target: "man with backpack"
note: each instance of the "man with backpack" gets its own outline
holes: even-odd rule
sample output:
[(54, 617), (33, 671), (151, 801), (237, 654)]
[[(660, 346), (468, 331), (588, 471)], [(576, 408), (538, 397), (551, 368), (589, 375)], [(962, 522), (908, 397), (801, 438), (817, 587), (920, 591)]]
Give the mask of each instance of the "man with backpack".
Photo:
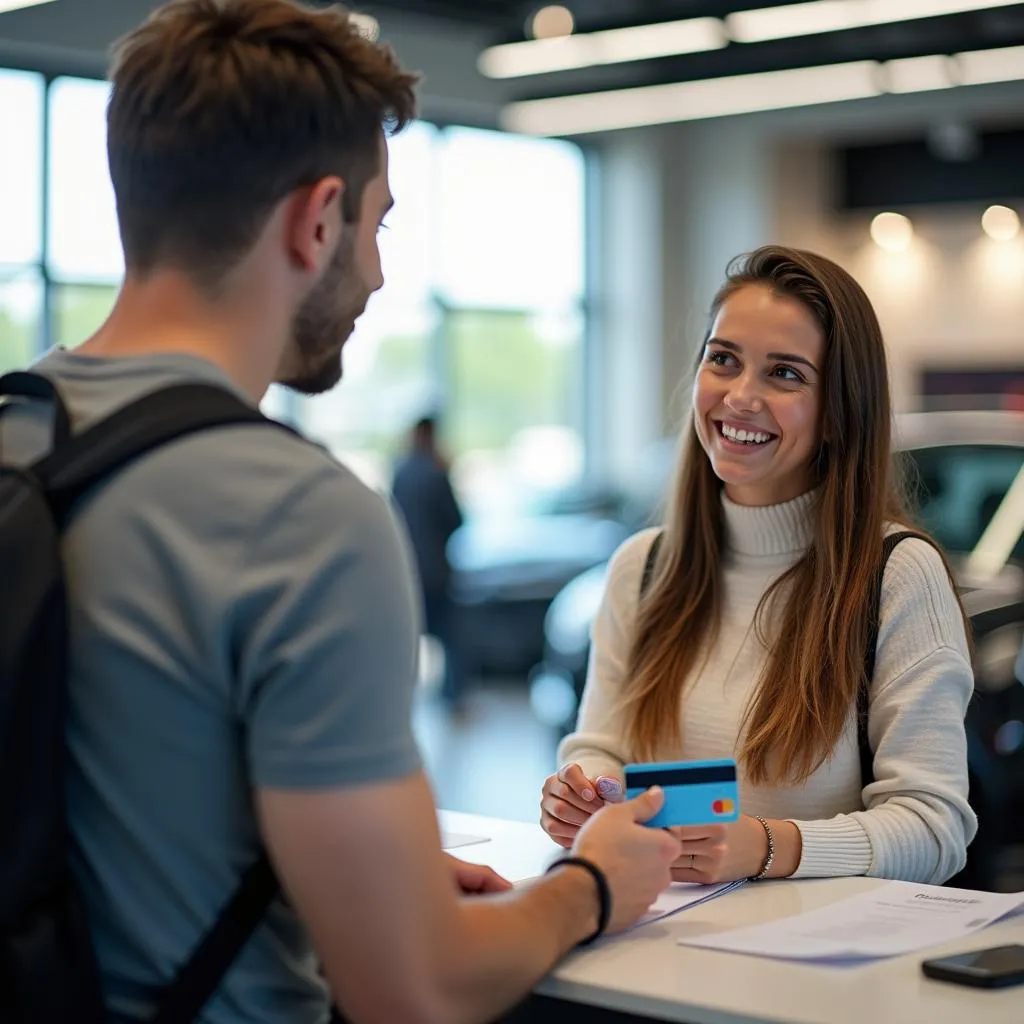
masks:
[(389, 205), (386, 133), (414, 115), (413, 81), (388, 50), (365, 40), (339, 8), (311, 11), (287, 0), (174, 0), (119, 43), (112, 73), (107, 145), (126, 263), (125, 283), (109, 320), (77, 350), (51, 352), (29, 373), (0, 380), (0, 790), (0, 1018), (7, 1024), (119, 1021), (324, 1024), (334, 1003), (352, 1024), (485, 1021), (519, 1000), (558, 959), (581, 941), (631, 925), (667, 883), (679, 846), (673, 836), (641, 825), (661, 806), (658, 791), (600, 811), (580, 833), (569, 860), (530, 885), (511, 890), (493, 875), (446, 859), (410, 725), (418, 628), (409, 559), (386, 504), (318, 448), (259, 416), (256, 406), (272, 381), (317, 394), (339, 381), (343, 347), (369, 296), (382, 285), (376, 234)]

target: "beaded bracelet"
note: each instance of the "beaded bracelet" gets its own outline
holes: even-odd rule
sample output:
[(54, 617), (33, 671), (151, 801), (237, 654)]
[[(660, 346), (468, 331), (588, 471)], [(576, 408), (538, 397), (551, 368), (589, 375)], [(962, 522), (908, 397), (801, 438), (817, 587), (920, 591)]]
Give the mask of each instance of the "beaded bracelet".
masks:
[(775, 855), (775, 842), (773, 832), (767, 821), (763, 817), (755, 816), (755, 818), (763, 827), (767, 836), (768, 848), (767, 856), (759, 873), (751, 878), (752, 881), (757, 881), (766, 878), (772, 866)]

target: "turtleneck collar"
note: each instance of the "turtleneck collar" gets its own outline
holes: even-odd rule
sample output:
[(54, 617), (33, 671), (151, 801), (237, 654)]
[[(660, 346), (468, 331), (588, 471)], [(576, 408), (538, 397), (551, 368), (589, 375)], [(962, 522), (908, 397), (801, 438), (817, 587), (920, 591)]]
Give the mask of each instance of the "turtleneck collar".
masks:
[(785, 503), (761, 507), (741, 506), (732, 501), (722, 492), (722, 501), (725, 520), (727, 548), (734, 554), (749, 557), (764, 557), (802, 554), (812, 542), (811, 510), (817, 493), (812, 491)]

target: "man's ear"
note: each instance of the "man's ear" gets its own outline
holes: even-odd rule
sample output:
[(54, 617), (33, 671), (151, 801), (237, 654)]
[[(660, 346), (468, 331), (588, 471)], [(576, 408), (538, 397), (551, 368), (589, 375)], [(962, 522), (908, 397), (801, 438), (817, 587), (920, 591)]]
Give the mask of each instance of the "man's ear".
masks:
[(337, 245), (342, 226), (341, 202), (344, 191), (344, 182), (336, 176), (329, 176), (296, 191), (291, 200), (286, 221), (287, 245), (292, 258), (300, 270), (319, 274), (329, 262)]

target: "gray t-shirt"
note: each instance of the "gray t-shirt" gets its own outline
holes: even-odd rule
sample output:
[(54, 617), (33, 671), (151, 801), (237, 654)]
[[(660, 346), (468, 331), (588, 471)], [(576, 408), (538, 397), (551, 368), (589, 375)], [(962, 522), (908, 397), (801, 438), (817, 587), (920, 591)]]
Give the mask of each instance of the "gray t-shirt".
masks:
[[(155, 989), (168, 983), (262, 849), (251, 797), (252, 786), (303, 789), (357, 785), (406, 776), (421, 766), (410, 723), (418, 635), (410, 559), (387, 503), (321, 450), (273, 427), (223, 427), (173, 442), (131, 465), (84, 499), (64, 538), (70, 614), (70, 813), (82, 882), (111, 1010), (130, 1019), (146, 1019)], [(207, 1024), (321, 1024), (329, 1016), (329, 999), (304, 928), (285, 904), (277, 902), (201, 1018)], [(230, 384), (217, 367), (182, 354), (106, 360), (55, 350), (36, 366), (60, 387), (77, 430), (146, 393), (183, 380)], [(50, 445), (49, 415), (40, 407), (9, 409), (0, 420), (3, 459), (29, 460)]]

